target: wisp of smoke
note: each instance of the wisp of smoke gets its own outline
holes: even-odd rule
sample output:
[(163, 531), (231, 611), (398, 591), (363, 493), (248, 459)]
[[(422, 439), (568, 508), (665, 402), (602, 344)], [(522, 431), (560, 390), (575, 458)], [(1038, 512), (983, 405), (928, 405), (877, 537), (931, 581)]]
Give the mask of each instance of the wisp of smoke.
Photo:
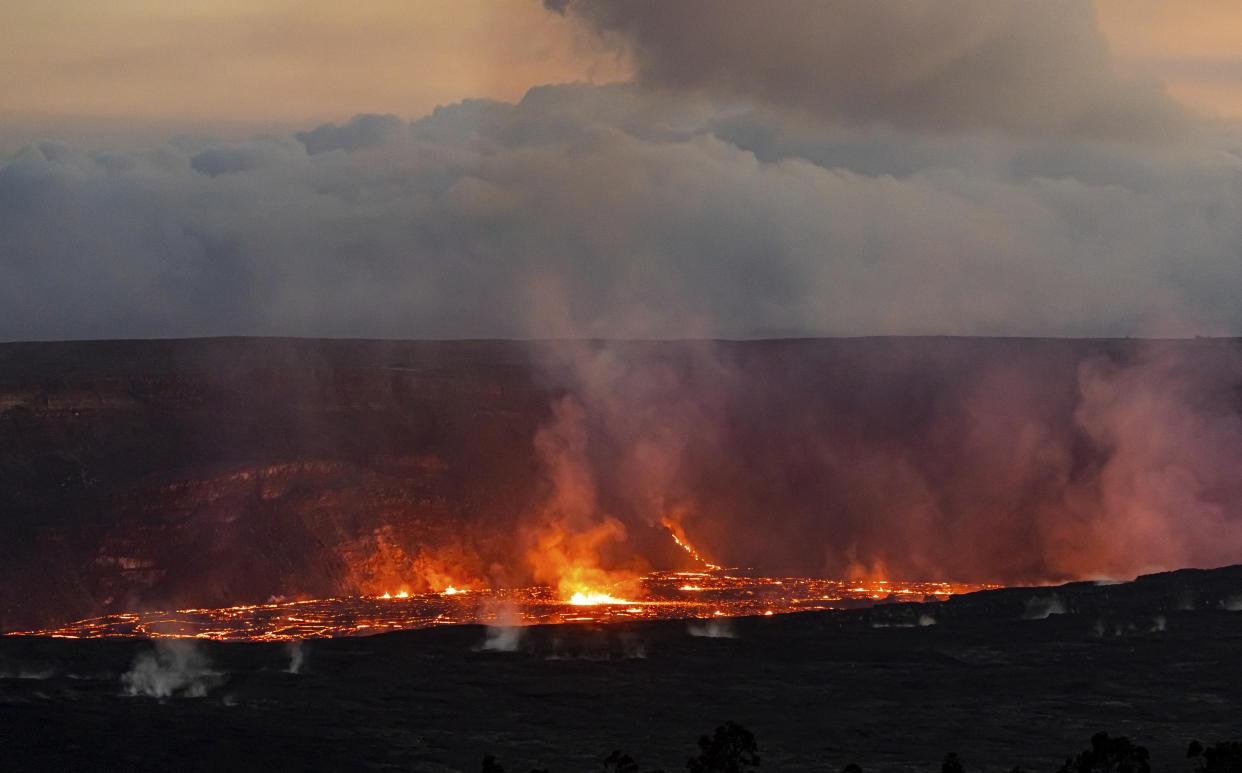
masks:
[(731, 621), (723, 619), (713, 619), (703, 622), (691, 622), (687, 627), (687, 631), (692, 637), (715, 638), (738, 638)]
[(164, 699), (175, 695), (183, 697), (202, 697), (219, 682), (220, 675), (212, 670), (207, 657), (193, 640), (181, 639), (161, 639), (156, 641), (153, 649), (139, 654), (135, 659), (130, 671), (122, 675), (121, 680), (126, 695), (134, 696), (146, 696)]
[(1043, 620), (1052, 615), (1062, 615), (1067, 612), (1063, 602), (1058, 596), (1053, 595), (1045, 597), (1033, 597), (1026, 602), (1023, 618), (1029, 620)]
[(513, 652), (518, 650), (525, 633), (519, 613), (512, 603), (497, 605), (490, 609), (481, 609), (481, 617), (487, 618), (489, 612), (493, 622), (487, 625), (485, 639), (475, 650), (480, 651)]
[(518, 650), (524, 632), (520, 626), (488, 626), (485, 641), (480, 645), (479, 650), (486, 651), (513, 652)]
[(300, 674), (305, 661), (305, 642), (301, 639), (292, 639), (286, 643), (286, 649), (290, 658), (290, 663), (286, 670), (289, 674)]

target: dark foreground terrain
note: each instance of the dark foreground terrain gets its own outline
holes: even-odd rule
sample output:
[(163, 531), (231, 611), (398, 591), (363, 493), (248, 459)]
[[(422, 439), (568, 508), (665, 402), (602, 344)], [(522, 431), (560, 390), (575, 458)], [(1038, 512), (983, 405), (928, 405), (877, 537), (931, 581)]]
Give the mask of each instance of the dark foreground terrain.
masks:
[[(889, 605), (863, 610), (736, 619), (695, 637), (686, 621), (597, 626), (532, 627), (510, 642), (479, 626), (460, 626), (370, 637), (304, 642), (298, 652), (277, 644), (190, 642), (164, 644), (157, 663), (149, 640), (79, 641), (12, 637), (0, 639), (0, 769), (246, 769), (478, 771), (484, 754), (495, 754), (509, 772), (541, 767), (563, 772), (601, 770), (603, 757), (619, 747), (647, 769), (683, 770), (699, 736), (732, 719), (755, 733), (764, 771), (840, 770), (852, 761), (869, 771), (935, 770), (947, 751), (958, 752), (967, 770), (1052, 771), (1102, 729), (1150, 748), (1154, 770), (1187, 770), (1186, 743), (1238, 738), (1242, 701), (1242, 611), (1242, 567), (1148, 576), (1127, 584), (988, 591), (938, 603)], [(513, 644), (512, 652), (480, 649), (490, 635), (493, 646)], [(172, 690), (169, 698), (125, 694), (127, 690), (150, 693)]]

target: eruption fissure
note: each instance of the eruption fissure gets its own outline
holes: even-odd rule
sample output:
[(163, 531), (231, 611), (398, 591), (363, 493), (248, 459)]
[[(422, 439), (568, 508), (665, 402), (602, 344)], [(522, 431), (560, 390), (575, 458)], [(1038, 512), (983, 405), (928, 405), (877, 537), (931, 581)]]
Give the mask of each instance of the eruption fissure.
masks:
[(710, 562), (703, 558), (701, 554), (690, 544), (686, 538), (684, 530), (675, 522), (667, 518), (663, 520), (663, 524), (668, 530), (674, 542), (680, 548), (698, 563), (710, 571), (717, 571), (721, 570), (721, 566)]

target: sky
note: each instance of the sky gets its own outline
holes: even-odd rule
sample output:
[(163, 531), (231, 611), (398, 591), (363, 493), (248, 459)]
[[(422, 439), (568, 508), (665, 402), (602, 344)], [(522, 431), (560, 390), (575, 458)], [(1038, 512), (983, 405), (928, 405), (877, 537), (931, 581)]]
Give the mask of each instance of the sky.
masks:
[(1242, 19), (1229, 0), (1045, 0), (894, 0), (888, 3), (724, 0), (496, 0), (323, 2), (204, 0), (11, 0), (0, 9), (0, 306), (0, 340), (262, 334), (415, 338), (593, 336), (642, 337), (929, 334), (994, 335), (1242, 335)]

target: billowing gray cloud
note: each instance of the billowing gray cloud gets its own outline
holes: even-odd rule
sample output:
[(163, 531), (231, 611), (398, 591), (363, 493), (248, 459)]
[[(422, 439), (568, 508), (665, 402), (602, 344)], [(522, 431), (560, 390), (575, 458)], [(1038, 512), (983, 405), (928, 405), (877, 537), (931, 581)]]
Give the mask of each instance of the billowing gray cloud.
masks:
[(639, 82), (652, 86), (738, 96), (808, 112), (835, 122), (933, 130), (992, 129), (1036, 135), (1152, 138), (1183, 130), (1185, 117), (1156, 87), (1121, 81), (1113, 70), (1090, 0), (1048, 0), (1044, 2), (997, 2), (993, 0), (897, 0), (893, 2), (786, 0), (759, 3), (747, 0), (544, 0), (546, 7), (577, 18), (632, 59)]
[[(648, 337), (917, 334), (1118, 336), (1169, 333), (1242, 333), (1242, 157), (1236, 129), (1204, 130), (1198, 141), (1130, 142), (1069, 132), (930, 132), (915, 118), (880, 129), (817, 120), (774, 105), (622, 84), (599, 87), (579, 84), (534, 88), (517, 104), (477, 99), (443, 107), (409, 125), (391, 116), (365, 116), (301, 133), (228, 143), (182, 137), (165, 146), (89, 152), (53, 143), (32, 144), (0, 167), (0, 340), (211, 335), (307, 335), (385, 337)], [(610, 475), (624, 483), (613, 498), (652, 523), (674, 516), (708, 536), (707, 546), (729, 555), (706, 521), (716, 518), (778, 558), (820, 544), (830, 573), (888, 565), (935, 577), (953, 569), (985, 576), (999, 552), (961, 559), (962, 545), (1029, 550), (1024, 576), (1046, 578), (1226, 561), (1242, 540), (1231, 513), (1242, 426), (1219, 418), (1232, 401), (1242, 364), (1232, 358), (1210, 373), (1200, 363), (1159, 356), (1121, 364), (1100, 360), (1052, 378), (1037, 364), (972, 374), (919, 433), (924, 443), (798, 419), (767, 433), (765, 450), (735, 464), (737, 444), (717, 433), (754, 404), (740, 363), (707, 345), (687, 375), (614, 346), (584, 347), (548, 377), (570, 394), (536, 445), (558, 507), (585, 534), (603, 513), (564, 497), (580, 477), (601, 492)], [(756, 378), (780, 416), (818, 380)], [(808, 488), (833, 511), (786, 512), (769, 504)], [(1083, 442), (1095, 450), (1100, 474), (1077, 478)], [(612, 454), (594, 468), (578, 457), (584, 438)]]
[(1242, 163), (1232, 139), (1194, 145), (931, 135), (817, 127), (768, 109), (721, 108), (704, 99), (666, 98), (639, 87), (567, 85), (535, 88), (518, 104), (475, 100), (444, 107), (410, 125), (372, 116), (290, 137), (268, 136), (231, 144), (182, 139), (165, 147), (88, 152), (49, 143), (31, 146), (0, 166), (0, 339), (249, 334), (421, 337), (632, 336), (941, 333), (973, 334), (1124, 335), (1152, 332), (1151, 322), (1179, 317), (1197, 332), (1241, 332)]
[(308, 154), (312, 155), (333, 150), (355, 150), (382, 145), (389, 139), (400, 136), (407, 128), (404, 121), (393, 115), (383, 115), (366, 114), (356, 116), (345, 127), (327, 123), (307, 132), (299, 132), (294, 135), (305, 147)]

